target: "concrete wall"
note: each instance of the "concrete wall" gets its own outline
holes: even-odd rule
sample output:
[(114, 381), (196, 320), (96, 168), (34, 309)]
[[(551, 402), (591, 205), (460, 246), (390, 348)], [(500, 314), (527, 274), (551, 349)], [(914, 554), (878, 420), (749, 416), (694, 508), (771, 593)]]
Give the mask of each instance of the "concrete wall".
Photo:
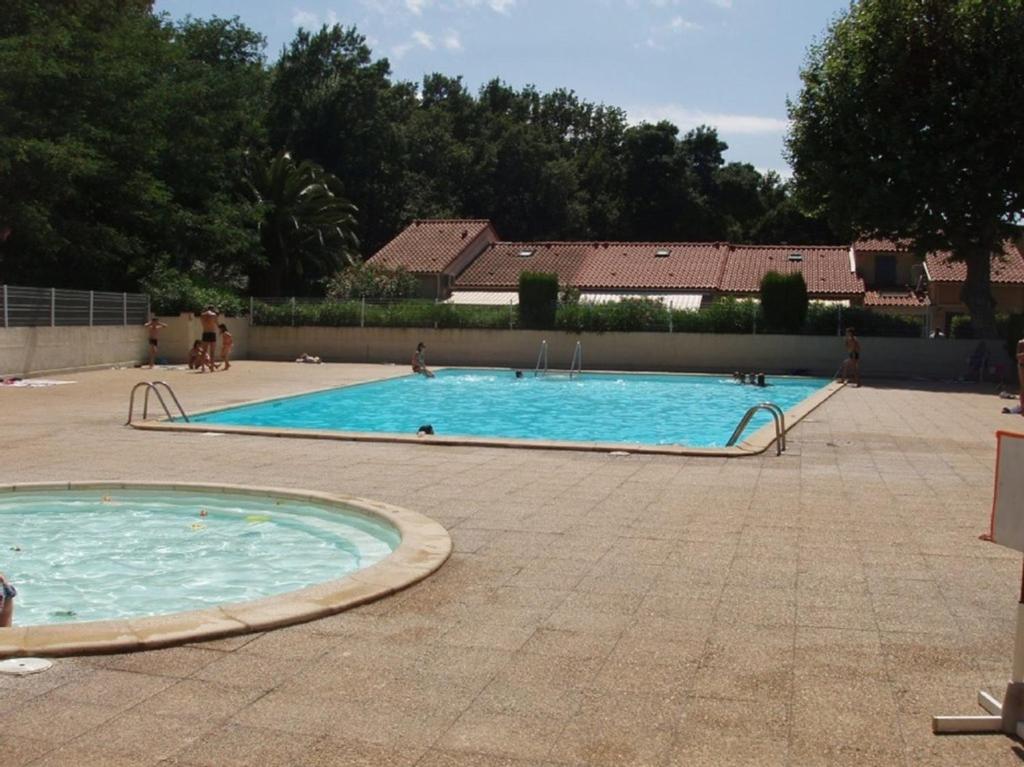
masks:
[[(160, 333), (160, 356), (175, 364), (185, 363), (194, 341), (201, 338), (202, 329), (198, 318), (192, 314), (183, 314), (173, 318), (161, 317), (161, 321), (169, 325)], [(249, 327), (247, 318), (224, 318), (223, 321), (231, 333), (234, 340), (232, 359), (244, 359), (248, 357), (249, 343)], [(218, 360), (220, 353), (219, 336), (216, 349)]]
[(0, 375), (24, 376), (122, 364), (135, 364), (145, 359), (147, 354), (147, 330), (139, 326), (84, 326), (0, 328)]
[[(249, 334), (248, 354), (254, 359), (293, 359), (302, 352), (321, 356), (327, 361), (407, 364), (418, 341), (426, 343), (429, 365), (501, 366), (534, 369), (541, 340), (548, 340), (550, 368), (568, 368), (576, 340), (582, 341), (584, 369), (716, 372), (737, 370), (782, 373), (796, 370), (832, 377), (846, 355), (841, 337), (702, 334), (618, 333), (575, 335), (558, 332), (377, 328), (252, 327)], [(864, 338), (862, 371), (865, 376), (953, 379), (961, 377), (976, 342), (942, 339)], [(1009, 361), (1001, 344), (989, 342), (989, 351), (1009, 368)]]

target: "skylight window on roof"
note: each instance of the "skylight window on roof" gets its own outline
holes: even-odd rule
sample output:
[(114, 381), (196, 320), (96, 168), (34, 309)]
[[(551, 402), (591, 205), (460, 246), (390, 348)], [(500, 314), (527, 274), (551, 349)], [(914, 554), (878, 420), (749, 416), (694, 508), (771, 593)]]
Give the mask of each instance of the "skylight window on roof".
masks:
[(803, 255), (798, 253), (793, 253), (789, 255), (788, 260), (791, 262), (803, 262)]
[(523, 249), (517, 252), (518, 257), (527, 258), (525, 257), (530, 257), (536, 252), (532, 249)]
[(670, 255), (670, 251), (664, 248), (660, 248), (655, 251), (655, 257), (661, 258), (663, 257), (667, 257)]

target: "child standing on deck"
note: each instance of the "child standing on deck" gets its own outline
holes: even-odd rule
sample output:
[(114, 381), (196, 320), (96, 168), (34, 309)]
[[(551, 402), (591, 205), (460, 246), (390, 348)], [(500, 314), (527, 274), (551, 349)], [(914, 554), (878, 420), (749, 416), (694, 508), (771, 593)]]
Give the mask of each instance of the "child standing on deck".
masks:
[(230, 356), (233, 345), (233, 337), (225, 324), (222, 323), (218, 326), (221, 333), (221, 359), (223, 363), (223, 369), (227, 371), (230, 367)]

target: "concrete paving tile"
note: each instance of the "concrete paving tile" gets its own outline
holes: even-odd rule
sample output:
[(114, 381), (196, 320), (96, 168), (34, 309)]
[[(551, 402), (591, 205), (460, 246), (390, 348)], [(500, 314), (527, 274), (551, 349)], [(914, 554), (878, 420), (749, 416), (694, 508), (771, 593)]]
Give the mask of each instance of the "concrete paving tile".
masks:
[(86, 662), (90, 665), (111, 670), (146, 673), (152, 675), (180, 678), (190, 677), (197, 670), (221, 658), (223, 653), (219, 651), (196, 647), (184, 646), (179, 647), (125, 654), (92, 656)]
[(217, 683), (229, 687), (254, 688), (262, 690), (271, 690), (301, 672), (302, 664), (293, 658), (281, 657), (263, 654), (234, 652), (228, 654), (214, 662), (204, 666), (194, 674), (195, 678)]
[(191, 722), (217, 722), (225, 720), (249, 704), (261, 694), (260, 690), (251, 687), (231, 688), (215, 683), (192, 679), (185, 679), (138, 704), (131, 709), (132, 713), (143, 716), (175, 718)]
[(72, 744), (49, 752), (40, 759), (32, 763), (34, 766), (47, 767), (79, 767), (84, 764), (93, 767), (140, 767), (162, 763), (154, 759), (141, 757), (135, 754), (127, 754), (95, 749), (88, 749)]
[(296, 735), (291, 735), (282, 731), (251, 728), (229, 723), (216, 728), (185, 747), (172, 757), (170, 763), (200, 767), (246, 767), (257, 764), (263, 767), (290, 767), (302, 763), (303, 755), (315, 746), (317, 739)]
[(580, 632), (538, 628), (521, 648), (524, 653), (558, 657), (566, 660), (591, 659), (603, 659), (607, 657), (618, 641), (617, 637), (605, 634), (597, 635)]
[(0, 763), (7, 767), (23, 767), (29, 764), (55, 749), (56, 744), (46, 739), (23, 736), (12, 736), (6, 735), (0, 738)]
[(156, 762), (170, 757), (217, 726), (216, 722), (209, 720), (203, 721), (198, 719), (186, 720), (177, 718), (138, 714), (132, 711), (118, 716), (95, 730), (85, 733), (69, 745), (76, 750), (81, 749), (87, 752), (103, 752), (131, 758), (137, 763)]
[(24, 737), (39, 739), (46, 739), (52, 734), (55, 742), (73, 738), (102, 726), (115, 715), (117, 707), (64, 700), (50, 700), (45, 696), (30, 701), (12, 712), (0, 717), (0, 732), (4, 733), (5, 738)]
[[(785, 767), (791, 763), (788, 759), (789, 750), (786, 738), (767, 738), (757, 739), (749, 737), (742, 731), (733, 733), (698, 734), (692, 737), (682, 736), (669, 750), (667, 764), (700, 767)], [(791, 762), (803, 766), (805, 762)]]
[(673, 737), (671, 732), (604, 720), (596, 720), (578, 716), (567, 724), (552, 748), (550, 758), (560, 764), (577, 765), (598, 765), (634, 767), (665, 763), (672, 745)]
[(482, 710), (471, 709), (464, 714), (441, 737), (435, 746), (445, 751), (465, 752), (506, 757), (528, 761), (542, 761), (547, 759), (549, 752), (563, 729), (566, 720), (549, 717), (519, 717), (492, 713)]

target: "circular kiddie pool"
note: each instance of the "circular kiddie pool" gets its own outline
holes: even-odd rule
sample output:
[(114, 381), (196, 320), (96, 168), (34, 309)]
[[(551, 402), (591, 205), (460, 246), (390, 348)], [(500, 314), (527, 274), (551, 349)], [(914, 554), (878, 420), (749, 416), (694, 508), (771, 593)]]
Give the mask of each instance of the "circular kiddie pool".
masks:
[(451, 553), (451, 540), (444, 528), (423, 515), (378, 502), (317, 493), (223, 485), (81, 482), (0, 486), (0, 567), (17, 587), (14, 628), (0, 629), (0, 657), (132, 651), (259, 631), (323, 617), (390, 594), (430, 575)]

